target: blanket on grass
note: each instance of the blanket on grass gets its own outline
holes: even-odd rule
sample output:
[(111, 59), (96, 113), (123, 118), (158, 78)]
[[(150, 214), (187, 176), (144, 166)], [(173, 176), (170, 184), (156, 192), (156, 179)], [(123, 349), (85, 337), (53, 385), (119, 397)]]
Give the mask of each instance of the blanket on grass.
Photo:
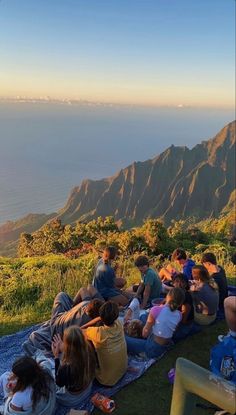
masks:
[[(10, 370), (14, 361), (19, 357), (24, 354), (22, 347), (23, 342), (26, 341), (31, 333), (36, 330), (40, 327), (40, 325), (36, 325), (11, 335), (3, 336), (0, 340), (0, 375), (7, 370)], [(101, 393), (107, 396), (112, 396), (116, 393), (122, 388), (140, 377), (156, 360), (154, 359), (145, 360), (137, 358), (131, 357), (129, 359), (128, 369), (126, 373), (123, 377), (115, 386), (111, 387), (104, 387), (94, 384), (91, 396), (97, 392)], [(83, 407), (73, 408), (76, 409), (85, 409), (89, 411), (94, 410), (89, 398), (88, 402), (84, 402)], [(60, 407), (56, 409), (55, 415), (65, 415), (68, 413), (68, 409)], [(0, 396), (0, 404), (1, 402), (1, 398)]]

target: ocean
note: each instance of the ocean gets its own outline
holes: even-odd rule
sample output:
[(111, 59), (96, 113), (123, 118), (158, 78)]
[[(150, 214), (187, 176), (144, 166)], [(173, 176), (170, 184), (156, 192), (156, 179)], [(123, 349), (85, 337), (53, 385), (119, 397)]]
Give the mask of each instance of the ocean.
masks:
[(12, 103), (0, 102), (0, 224), (8, 220), (15, 220), (29, 213), (45, 213), (54, 212), (63, 207), (72, 188), (80, 184), (84, 178), (97, 179), (112, 175), (118, 170), (128, 165), (134, 161), (143, 161), (154, 157), (172, 144), (191, 147), (202, 141), (213, 137), (225, 125), (234, 119), (234, 110), (181, 108), (158, 108), (118, 106), (88, 105), (83, 104), (74, 105), (43, 103)]

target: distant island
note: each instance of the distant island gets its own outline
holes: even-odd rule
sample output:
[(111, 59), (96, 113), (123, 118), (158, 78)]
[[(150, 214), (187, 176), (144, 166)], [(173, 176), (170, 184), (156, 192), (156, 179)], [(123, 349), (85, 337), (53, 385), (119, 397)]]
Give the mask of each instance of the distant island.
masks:
[(140, 225), (146, 218), (160, 218), (166, 226), (173, 220), (186, 219), (193, 216), (198, 221), (209, 218), (216, 218), (233, 212), (235, 207), (236, 192), (235, 187), (235, 132), (236, 122), (234, 121), (224, 127), (214, 138), (197, 145), (191, 149), (185, 147), (177, 147), (173, 145), (155, 158), (142, 162), (135, 162), (129, 166), (119, 171), (113, 176), (99, 180), (84, 180), (79, 186), (72, 189), (66, 204), (60, 211), (49, 214), (30, 214), (16, 221), (9, 221), (0, 227), (0, 254), (5, 255), (15, 254), (16, 245), (21, 233), (26, 232), (32, 233), (40, 228), (50, 220), (58, 218), (63, 224), (74, 224), (78, 221), (87, 222), (100, 217), (113, 216), (115, 221), (124, 228), (129, 228)]

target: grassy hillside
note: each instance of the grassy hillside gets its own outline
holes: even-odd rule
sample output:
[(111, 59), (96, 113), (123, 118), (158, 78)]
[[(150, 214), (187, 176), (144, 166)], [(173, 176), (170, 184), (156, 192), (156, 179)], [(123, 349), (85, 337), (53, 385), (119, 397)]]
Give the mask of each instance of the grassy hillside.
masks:
[[(54, 297), (59, 291), (66, 291), (73, 297), (79, 288), (85, 285), (92, 280), (95, 265), (98, 259), (98, 254), (94, 253), (88, 253), (76, 259), (69, 259), (62, 255), (49, 255), (40, 257), (11, 259), (7, 258), (0, 258), (0, 335), (15, 331), (26, 325), (36, 322), (43, 321), (49, 317)], [(126, 277), (128, 286), (140, 280), (139, 272), (134, 265), (135, 254), (127, 257), (122, 255), (116, 260), (117, 275)], [(219, 262), (225, 267), (230, 282), (234, 284), (234, 279), (236, 268), (229, 260), (227, 251), (223, 248), (217, 246)], [(152, 265), (156, 270), (160, 265), (160, 258), (155, 256), (151, 258)], [(193, 258), (197, 261), (200, 259), (197, 253)]]
[[(42, 256), (12, 259), (0, 257), (0, 335), (11, 333), (31, 324), (49, 319), (53, 299), (59, 291), (65, 291), (73, 296), (79, 288), (92, 280), (95, 265), (98, 259), (99, 252), (89, 246), (90, 252), (84, 254), (80, 251), (77, 258), (72, 258), (62, 254), (50, 254)], [(135, 415), (141, 413), (148, 415), (159, 413), (163, 415), (168, 415), (170, 410), (172, 391), (172, 385), (168, 382), (167, 373), (175, 364), (177, 357), (182, 356), (208, 369), (209, 364), (210, 348), (216, 343), (218, 335), (226, 332), (225, 322), (219, 322), (212, 326), (204, 329), (204, 346), (202, 342), (203, 333), (198, 334), (175, 346), (164, 358), (159, 361), (141, 378), (122, 390), (114, 397), (117, 406), (116, 414)], [(233, 250), (222, 242), (217, 241), (210, 246), (202, 244), (192, 256), (198, 262), (202, 252), (209, 249), (216, 253), (220, 264), (224, 266), (231, 283), (235, 282), (236, 267), (231, 264), (230, 257)], [(127, 286), (140, 280), (139, 271), (134, 267), (134, 259), (138, 252), (129, 255), (121, 254), (116, 262), (117, 275), (127, 277)], [(159, 255), (151, 255), (151, 265), (156, 269), (167, 260)], [(213, 412), (197, 408), (193, 415), (203, 415), (212, 414)], [(172, 231), (176, 236), (181, 234), (178, 224)], [(95, 409), (95, 415), (100, 415), (99, 411)], [(150, 244), (156, 242), (150, 239)]]

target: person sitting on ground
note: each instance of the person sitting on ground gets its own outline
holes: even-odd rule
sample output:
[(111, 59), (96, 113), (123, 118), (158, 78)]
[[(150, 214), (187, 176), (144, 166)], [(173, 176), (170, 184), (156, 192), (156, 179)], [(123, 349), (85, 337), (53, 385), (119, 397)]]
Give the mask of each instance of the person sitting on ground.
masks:
[(31, 333), (28, 340), (23, 343), (23, 349), (28, 355), (33, 356), (37, 350), (43, 351), (47, 356), (51, 356), (51, 345), (52, 339), (55, 334), (60, 334), (62, 337), (66, 328), (72, 325), (82, 326), (86, 324), (94, 325), (100, 321), (99, 314), (99, 310), (104, 301), (97, 291), (92, 285), (88, 285), (87, 288), (83, 287), (80, 289), (73, 300), (67, 293), (61, 292), (55, 297), (50, 320), (45, 323), (37, 330)]
[(224, 301), (228, 296), (228, 286), (225, 271), (221, 266), (217, 264), (216, 256), (212, 253), (211, 252), (207, 252), (202, 255), (201, 261), (202, 265), (206, 268), (210, 276), (214, 279), (218, 286), (219, 290), (219, 309), (223, 310), (224, 308)]
[(142, 333), (144, 325), (141, 320), (135, 319), (132, 320), (125, 322), (124, 326), (124, 330), (125, 334), (131, 337), (138, 338), (142, 338)]
[(123, 327), (121, 323), (118, 319), (119, 313), (119, 308), (117, 304), (112, 301), (107, 301), (100, 309), (99, 313), (103, 325), (99, 327), (90, 327), (85, 330), (87, 339), (92, 342), (96, 352), (98, 361), (98, 366), (96, 369), (96, 379), (101, 385), (114, 386), (125, 373), (127, 369), (127, 351)]
[[(181, 271), (184, 275), (187, 281), (192, 279), (192, 269), (195, 264), (195, 263), (192, 259), (188, 258), (186, 253), (183, 249), (179, 248), (176, 248), (172, 255), (172, 261), (177, 261), (179, 265), (180, 265), (182, 270)], [(177, 273), (180, 272), (173, 267), (173, 266), (169, 265), (165, 268), (162, 268), (159, 272), (160, 277), (162, 281), (172, 281), (173, 276)]]
[(173, 285), (176, 289), (176, 287), (180, 288), (184, 291), (185, 297), (183, 303), (179, 309), (180, 312), (181, 310), (182, 316), (181, 324), (188, 324), (194, 321), (194, 315), (193, 302), (191, 294), (189, 291), (189, 285), (184, 275), (185, 274), (179, 273), (173, 277)]
[[(59, 389), (56, 394), (57, 404), (69, 408), (73, 408), (82, 404), (89, 396), (91, 394), (92, 384), (95, 377), (95, 356), (94, 351), (90, 343), (86, 340), (82, 330), (77, 326), (71, 326), (64, 331), (63, 342), (59, 334), (54, 336), (52, 344), (52, 349), (55, 360), (55, 375), (56, 385), (61, 388), (65, 386), (64, 390)], [(60, 359), (61, 352), (63, 357)]]
[(133, 298), (128, 306), (128, 307), (125, 313), (124, 319), (124, 323), (126, 323), (131, 320), (135, 320), (139, 319), (140, 313), (140, 302), (141, 302), (139, 298)]
[(3, 406), (0, 410), (2, 409), (4, 415), (17, 414), (21, 413), (28, 415), (50, 415), (54, 413), (55, 401), (52, 396), (53, 392), (53, 380), (48, 371), (44, 370), (33, 358), (24, 356), (15, 361), (12, 367), (12, 372), (6, 372), (0, 376), (0, 393), (5, 397), (5, 402)]
[(141, 282), (138, 287), (136, 294), (136, 297), (142, 299), (140, 306), (141, 309), (144, 309), (151, 304), (152, 300), (160, 297), (162, 286), (161, 281), (158, 275), (153, 269), (149, 267), (149, 261), (146, 256), (140, 255), (135, 261), (135, 265), (139, 270), (141, 274)]
[(190, 287), (190, 290), (193, 298), (194, 312), (194, 321), (201, 325), (208, 325), (215, 321), (217, 313), (219, 302), (219, 295), (218, 286), (214, 280), (210, 276), (207, 270), (204, 266), (200, 265), (196, 265), (192, 268), (193, 280)]
[(76, 325), (80, 327), (90, 322), (93, 326), (99, 319), (99, 309), (105, 301), (95, 288), (90, 283), (86, 288), (84, 287), (80, 288), (73, 301), (68, 294), (62, 292), (57, 295), (54, 301), (51, 317), (51, 334), (52, 338), (55, 334), (59, 334), (62, 336), (65, 329), (72, 325)]
[(182, 315), (182, 319), (175, 332), (173, 336), (173, 341), (176, 342), (181, 340), (188, 336), (190, 333), (192, 334), (200, 330), (194, 326), (194, 313), (193, 302), (191, 294), (189, 291), (189, 285), (185, 277), (181, 272), (173, 277), (173, 286), (176, 288), (180, 288), (184, 291), (185, 297), (183, 303), (179, 309)]
[(93, 285), (102, 296), (106, 300), (111, 300), (121, 306), (126, 306), (129, 301), (129, 296), (124, 292), (120, 290), (123, 288), (126, 282), (123, 278), (117, 278), (114, 270), (111, 266), (111, 261), (116, 258), (117, 251), (115, 247), (108, 247), (104, 249), (102, 257), (97, 264), (93, 281)]
[(166, 297), (166, 303), (162, 305), (152, 307), (150, 311), (142, 333), (144, 339), (136, 339), (129, 336), (125, 336), (126, 340), (128, 353), (135, 354), (145, 353), (148, 358), (156, 358), (166, 352), (172, 343), (172, 338), (175, 331), (182, 318), (182, 313), (178, 310), (183, 303), (185, 295), (183, 290), (180, 288), (172, 288), (168, 293)]

